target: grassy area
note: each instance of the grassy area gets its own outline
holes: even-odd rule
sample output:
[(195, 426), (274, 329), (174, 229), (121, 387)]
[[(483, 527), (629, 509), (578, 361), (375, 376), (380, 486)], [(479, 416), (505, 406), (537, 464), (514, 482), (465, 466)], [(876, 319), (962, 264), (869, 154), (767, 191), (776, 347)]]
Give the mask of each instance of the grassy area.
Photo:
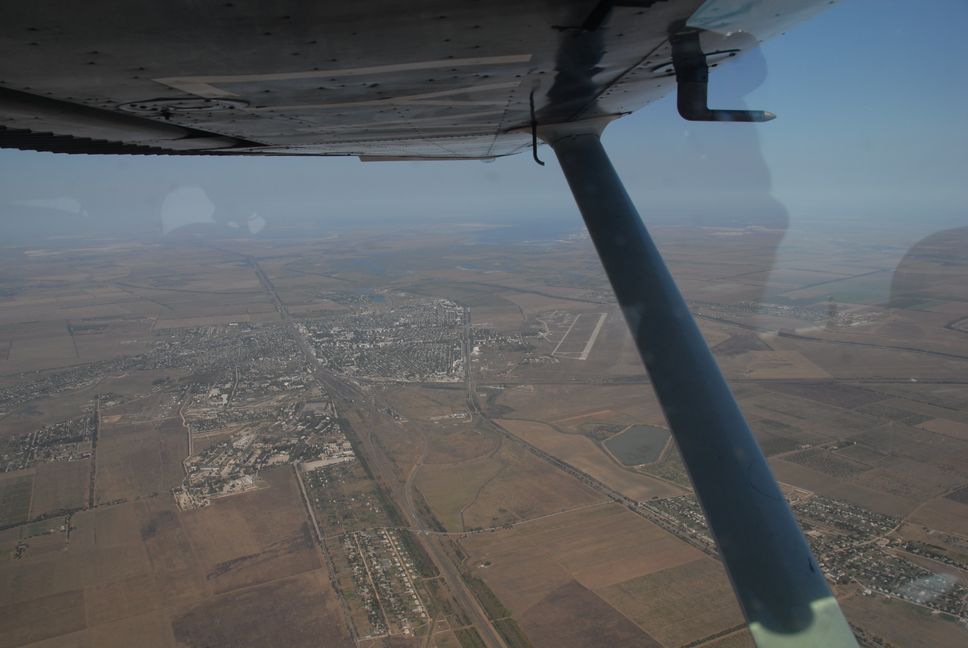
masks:
[(378, 482), (374, 481), (376, 488), (375, 492), (378, 499), (386, 514), (391, 526), (407, 526), (402, 516), (396, 506), (387, 495), (382, 485)]
[(463, 562), (467, 560), (467, 556), (458, 542), (451, 540), (447, 540), (446, 543), (450, 550), (452, 551), (458, 562)]
[(414, 585), (418, 589), (418, 594), (423, 602), (430, 618), (437, 618), (442, 615), (446, 614), (449, 609), (440, 599), (440, 589), (436, 580), (432, 579), (415, 581)]
[(414, 495), (414, 501), (420, 517), (429, 524), (430, 528), (436, 531), (443, 532), (448, 530), (438, 519), (428, 504), (419, 490), (415, 490)]
[(691, 483), (686, 472), (678, 451), (673, 444), (666, 453), (665, 457), (661, 461), (646, 466), (641, 469), (644, 472), (688, 488), (691, 487)]
[(439, 573), (436, 567), (428, 555), (420, 544), (414, 537), (411, 531), (400, 531), (399, 536), (402, 544), (413, 560), (416, 569), (420, 576), (427, 578), (435, 578)]
[(474, 501), (483, 485), (493, 478), (502, 468), (502, 462), (491, 460), (436, 466), (424, 466), (417, 478), (417, 485), (421, 496), (431, 507), (436, 518), (450, 531), (464, 531), (461, 513), (464, 508)]
[(471, 627), (455, 630), (454, 632), (458, 640), (463, 648), (486, 648), (485, 644), (476, 629)]
[(511, 618), (505, 618), (494, 621), (495, 627), (507, 644), (508, 648), (534, 648), (533, 645), (515, 620)]
[(511, 612), (502, 604), (498, 598), (482, 579), (468, 573), (462, 573), (463, 578), (481, 604), (487, 616), (492, 620), (505, 618), (511, 616)]

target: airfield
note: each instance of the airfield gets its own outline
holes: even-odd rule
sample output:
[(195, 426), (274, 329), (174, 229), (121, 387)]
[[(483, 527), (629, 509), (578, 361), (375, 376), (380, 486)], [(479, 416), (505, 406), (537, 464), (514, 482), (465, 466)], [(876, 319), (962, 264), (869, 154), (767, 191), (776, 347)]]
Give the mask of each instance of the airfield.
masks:
[[(752, 646), (667, 426), (589, 241), (582, 239), (498, 245), (477, 242), (470, 230), (361, 230), (326, 239), (92, 243), (1, 251), (0, 266), (0, 647), (172, 646), (553, 647), (603, 646)], [(863, 646), (961, 646), (968, 640), (968, 296), (964, 229), (909, 244), (889, 238), (854, 246), (850, 238), (794, 236), (779, 249), (779, 233), (762, 228), (659, 227), (657, 240)]]

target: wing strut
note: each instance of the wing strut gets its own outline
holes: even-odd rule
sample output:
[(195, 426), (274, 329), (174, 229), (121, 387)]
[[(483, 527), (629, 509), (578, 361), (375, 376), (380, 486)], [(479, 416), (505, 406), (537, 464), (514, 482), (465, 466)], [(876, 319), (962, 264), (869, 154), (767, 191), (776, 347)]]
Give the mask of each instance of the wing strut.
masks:
[(542, 126), (541, 137), (551, 145), (558, 158), (634, 338), (683, 459), (757, 646), (857, 646), (856, 641), (709, 349), (657, 249), (598, 139), (602, 124), (583, 129)]

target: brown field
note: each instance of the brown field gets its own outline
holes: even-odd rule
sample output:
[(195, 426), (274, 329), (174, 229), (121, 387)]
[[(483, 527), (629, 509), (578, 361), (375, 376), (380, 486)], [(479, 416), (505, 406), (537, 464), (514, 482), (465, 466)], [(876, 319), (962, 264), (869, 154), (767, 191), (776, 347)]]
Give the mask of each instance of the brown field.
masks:
[(164, 493), (181, 483), (183, 472), (181, 462), (187, 454), (187, 441), (185, 432), (178, 417), (146, 423), (134, 423), (102, 424), (97, 449), (96, 501), (100, 503)]
[(548, 592), (541, 601), (522, 614), (520, 624), (536, 648), (581, 648), (594, 645), (611, 646), (635, 645), (649, 648), (662, 646), (639, 627), (606, 603), (599, 597), (575, 581), (571, 581)]
[(328, 577), (323, 570), (316, 569), (297, 575), (271, 580), (255, 586), (216, 596), (188, 610), (173, 619), (172, 626), (176, 640), (191, 648), (201, 648), (209, 646), (230, 646), (258, 648), (269, 645), (288, 646), (295, 648), (316, 647), (325, 636), (326, 646), (354, 646), (342, 624), (337, 600), (328, 583)]
[(160, 596), (170, 606), (179, 607), (210, 595), (211, 591), (205, 571), (196, 555), (194, 546), (174, 502), (167, 498), (154, 498), (141, 504), (139, 508), (139, 537), (152, 563), (154, 576)]
[(70, 335), (63, 320), (51, 322), (33, 322), (25, 325), (13, 324), (0, 327), (0, 342), (9, 348), (0, 358), (0, 373), (10, 373), (59, 367), (80, 362)]
[(437, 518), (450, 530), (461, 530), (496, 526), (546, 515), (577, 506), (583, 506), (602, 499), (577, 480), (553, 468), (514, 444), (497, 440), (501, 448), (479, 459), (449, 464), (424, 464), (418, 472), (416, 484)]
[(667, 497), (682, 494), (684, 491), (664, 482), (624, 468), (611, 458), (597, 445), (586, 437), (573, 435), (562, 434), (547, 424), (535, 421), (502, 419), (494, 421), (516, 436), (595, 478), (626, 496), (640, 501), (655, 497)]
[[(5, 298), (0, 321), (0, 373), (55, 367), (143, 351), (148, 328), (156, 318), (162, 318), (161, 325), (201, 325), (206, 317), (221, 321), (278, 319), (276, 312), (251, 269), (234, 258), (211, 250), (201, 257), (189, 249), (146, 245), (65, 250), (36, 257), (27, 267), (24, 279), (25, 290)], [(75, 328), (73, 336), (67, 326)]]
[(461, 542), (470, 557), (469, 562), (476, 567), (489, 560), (489, 565), (475, 569), (475, 574), (484, 579), (506, 605), (517, 615), (537, 603), (548, 591), (573, 579), (590, 589), (604, 588), (628, 579), (696, 559), (702, 554), (641, 517), (615, 504), (603, 505), (567, 512), (513, 528), (486, 534), (469, 536)]
[[(386, 636), (371, 640), (367, 643), (373, 648), (421, 648), (424, 644), (425, 640), (421, 637), (415, 637), (409, 638), (398, 634), (393, 636)], [(459, 641), (457, 646), (460, 646)]]
[[(557, 296), (552, 297), (532, 292), (510, 292), (502, 294), (503, 298), (516, 304), (527, 317), (554, 310), (561, 310), (565, 311), (576, 308), (587, 309), (594, 308), (594, 306), (580, 302), (573, 301), (564, 293), (567, 291), (556, 291)], [(553, 294), (550, 290), (547, 294)]]
[(524, 316), (518, 305), (507, 299), (495, 296), (492, 300), (481, 299), (479, 304), (473, 309), (473, 324), (487, 326), (499, 332), (518, 332), (524, 323)]
[[(66, 518), (56, 517), (26, 526), (24, 540), (32, 557), (36, 558), (48, 553), (64, 551), (68, 545), (67, 537), (63, 530)], [(39, 531), (42, 535), (36, 535)]]
[(157, 609), (163, 605), (158, 591), (153, 585), (151, 573), (139, 573), (134, 575), (114, 581), (95, 585), (85, 590), (86, 617), (90, 625), (101, 625), (140, 615)]
[(496, 403), (513, 411), (514, 417), (549, 422), (564, 432), (581, 434), (587, 425), (596, 423), (601, 424), (629, 425), (638, 423), (649, 425), (665, 425), (665, 420), (651, 387), (647, 385), (548, 385), (536, 384), (504, 389), (496, 399)]
[(820, 443), (837, 439), (848, 439), (869, 432), (875, 422), (869, 415), (829, 406), (819, 407), (816, 402), (786, 394), (763, 392), (739, 397), (742, 409), (747, 416), (753, 419), (764, 419), (774, 422), (774, 428), (769, 431), (782, 436), (793, 436), (803, 443)]
[(14, 526), (6, 529), (0, 530), (0, 565), (14, 560), (14, 553), (15, 547), (21, 536), (22, 532), (22, 528), (18, 526)]
[(433, 645), (437, 648), (461, 648), (461, 644), (452, 630), (448, 630), (435, 632), (433, 638)]
[(925, 503), (910, 515), (909, 520), (915, 523), (919, 523), (932, 528), (959, 534), (963, 536), (968, 536), (968, 505), (945, 498), (938, 498)]
[(794, 396), (826, 405), (848, 409), (853, 409), (881, 401), (890, 397), (885, 394), (862, 387), (830, 381), (818, 382), (797, 383), (785, 382), (771, 382), (764, 385), (769, 391), (777, 392)]
[(160, 330), (171, 328), (202, 327), (229, 324), (235, 322), (253, 323), (254, 324), (279, 322), (278, 312), (268, 307), (263, 307), (263, 310), (252, 312), (248, 310), (239, 310), (239, 306), (226, 309), (225, 313), (194, 317), (171, 317), (159, 318), (156, 322), (154, 328)]
[(787, 461), (799, 464), (835, 477), (852, 477), (872, 469), (871, 466), (843, 457), (827, 448), (813, 448), (796, 452), (785, 454), (783, 458)]
[(0, 527), (20, 524), (28, 519), (31, 506), (31, 495), (33, 487), (34, 477), (34, 470), (25, 470), (0, 475)]
[(829, 377), (833, 377), (840, 380), (867, 379), (882, 377), (889, 379), (917, 377), (921, 379), (940, 378), (955, 375), (964, 370), (964, 361), (896, 349), (882, 349), (851, 345), (840, 345), (826, 341), (790, 340), (780, 337), (771, 340), (771, 345), (780, 348), (794, 347)]
[(885, 467), (866, 471), (851, 478), (851, 482), (886, 493), (920, 501), (924, 501), (943, 494), (965, 481), (964, 473), (956, 473), (946, 469), (932, 468), (930, 464), (913, 461), (901, 458), (895, 458), (886, 463)]
[(702, 645), (707, 648), (756, 648), (752, 636), (748, 630), (744, 629), (735, 632), (704, 644)]
[(942, 418), (934, 418), (918, 425), (918, 427), (940, 434), (958, 439), (964, 441), (968, 441), (968, 423)]
[(345, 419), (358, 436), (364, 438), (370, 438), (386, 452), (396, 466), (398, 474), (405, 477), (421, 456), (421, 443), (419, 434), (414, 434), (412, 427), (403, 425), (379, 413), (363, 413), (355, 408), (346, 412)]
[(696, 560), (619, 583), (599, 591), (602, 597), (664, 645), (673, 646), (687, 644), (736, 626), (745, 626), (745, 622), (723, 567), (719, 562), (707, 557), (703, 557)]
[[(715, 350), (716, 354), (723, 352), (722, 345), (727, 344), (733, 334), (730, 329), (718, 323), (699, 319), (697, 322), (703, 337), (708, 345)], [(769, 349), (765, 344), (763, 347), (756, 348)], [(747, 346), (741, 342), (740, 346)], [(751, 350), (749, 347), (743, 350)]]
[(896, 516), (904, 516), (918, 506), (918, 501), (862, 486), (854, 482), (849, 482), (809, 468), (780, 459), (774, 458), (770, 460), (770, 466), (776, 479), (831, 497), (847, 501), (880, 513)]
[(31, 507), (30, 517), (33, 518), (59, 511), (86, 507), (88, 503), (90, 472), (90, 460), (45, 463), (37, 465)]
[(791, 438), (767, 433), (757, 430), (756, 421), (749, 421), (751, 427), (758, 443), (764, 454), (769, 457), (786, 453), (795, 450), (799, 447), (799, 443), (795, 440)]
[(504, 465), (498, 477), (486, 483), (478, 492), (475, 499), (467, 504), (463, 511), (462, 517), (466, 528), (497, 526), (552, 514), (567, 509), (584, 506), (601, 501), (603, 497), (575, 479), (515, 445), (509, 443), (504, 445), (496, 459)]
[(651, 630), (640, 628), (604, 600), (601, 595), (624, 582), (701, 559), (703, 554), (621, 506), (608, 503), (542, 519), (507, 530), (469, 536), (461, 541), (476, 576), (482, 578), (519, 621), (535, 646), (570, 645), (598, 645), (592, 638), (596, 632), (612, 641), (630, 641), (649, 646)]
[(500, 439), (480, 424), (439, 422), (437, 423), (421, 424), (428, 441), (428, 449), (423, 461), (425, 465), (439, 464), (444, 465), (473, 461), (494, 453), (500, 444)]
[[(899, 458), (909, 462), (918, 462), (932, 466), (944, 473), (952, 473), (955, 481), (965, 481), (968, 477), (968, 443), (926, 430), (899, 425), (889, 425), (882, 427), (877, 427), (853, 438), (857, 441), (886, 454), (893, 458)], [(899, 468), (899, 474), (903, 474)]]
[[(28, 548), (22, 560), (0, 562), (0, 646), (12, 646), (47, 638), (51, 645), (161, 646), (174, 647), (176, 638), (190, 646), (205, 646), (222, 632), (227, 645), (266, 645), (267, 636), (282, 637), (293, 646), (315, 645), (308, 637), (328, 636), (335, 646), (347, 642), (333, 591), (307, 531), (307, 523), (291, 470), (283, 468), (268, 472), (269, 489), (217, 501), (207, 508), (187, 513), (178, 512), (167, 496), (74, 514), (70, 542), (65, 548), (63, 533), (27, 539)], [(259, 629), (246, 626), (245, 617), (259, 620)], [(212, 619), (222, 619), (221, 628)]]
[(449, 385), (436, 388), (432, 388), (413, 385), (391, 385), (380, 387), (379, 393), (398, 413), (407, 418), (423, 420), (465, 412), (467, 408), (465, 391), (462, 384), (457, 384), (452, 389)]
[(215, 593), (221, 593), (263, 582), (319, 568), (320, 564), (293, 472), (287, 465), (264, 471), (262, 477), (269, 483), (269, 488), (215, 500), (210, 507), (181, 514), (182, 522), (209, 587)]
[(80, 361), (87, 362), (144, 352), (149, 348), (148, 341), (153, 320), (139, 318), (133, 319), (128, 317), (104, 320), (100, 318), (93, 320), (70, 320), (71, 327), (74, 331), (73, 340)]
[(897, 423), (916, 426), (932, 418), (931, 416), (918, 413), (898, 406), (885, 404), (885, 400), (871, 405), (858, 408), (857, 411), (875, 416), (891, 423)]
[[(794, 351), (771, 350), (769, 351), (752, 351), (732, 357), (729, 362), (723, 362), (723, 371), (730, 375), (736, 375), (746, 378), (762, 380), (781, 379), (827, 379), (831, 375), (800, 352)], [(734, 364), (742, 367), (734, 368)]]
[(877, 466), (892, 461), (887, 454), (859, 443), (838, 449), (837, 454), (860, 462), (870, 466)]
[(70, 590), (9, 605), (0, 608), (0, 647), (9, 648), (20, 646), (51, 637), (68, 633), (85, 628), (84, 609), (84, 592), (80, 590)]
[(465, 530), (463, 511), (476, 501), (479, 493), (486, 484), (497, 477), (504, 468), (504, 463), (498, 458), (483, 458), (485, 459), (446, 465), (425, 465), (421, 468), (416, 480), (416, 485), (436, 517), (447, 530), (456, 531)]
[[(907, 413), (918, 414), (925, 417), (921, 422), (933, 418), (942, 418), (968, 424), (968, 413), (957, 408), (957, 402), (949, 404), (944, 401), (943, 394), (933, 392), (928, 399), (924, 399), (923, 389), (910, 396), (932, 401), (925, 402), (905, 397), (893, 398), (878, 404), (886, 408), (893, 408)], [(878, 386), (878, 389), (888, 393), (894, 393), (901, 390), (896, 386)]]
[(465, 390), (462, 384), (454, 388), (446, 387), (435, 388), (412, 386), (390, 386), (383, 389), (382, 395), (393, 409), (408, 421), (405, 425), (411, 430), (413, 436), (424, 435), (427, 440), (427, 452), (423, 459), (423, 464), (448, 464), (475, 459), (496, 451), (499, 439), (480, 425), (472, 423), (467, 411)]
[[(75, 515), (72, 522), (76, 529), (66, 551), (33, 551), (33, 539), (28, 539), (29, 548), (21, 560), (5, 564), (0, 575), (0, 606), (21, 606), (21, 611), (12, 618), (26, 627), (32, 623), (30, 614), (39, 613), (56, 603), (60, 613), (51, 615), (45, 623), (33, 625), (49, 637), (91, 627), (107, 619), (115, 619), (128, 612), (139, 612), (146, 607), (157, 607), (157, 600), (152, 592), (151, 565), (138, 537), (137, 511), (130, 505), (95, 512), (91, 511)], [(0, 619), (10, 618), (3, 612)]]
[(928, 609), (898, 600), (857, 594), (840, 598), (841, 605), (848, 620), (860, 626), (874, 635), (890, 642), (894, 645), (915, 648), (934, 648), (942, 646), (964, 646), (965, 633), (956, 622), (932, 617)]
[(116, 621), (90, 627), (87, 634), (90, 638), (90, 645), (107, 648), (125, 648), (132, 645), (147, 648), (168, 648), (172, 646), (176, 646), (168, 616), (163, 610), (156, 610), (139, 615), (130, 617)]

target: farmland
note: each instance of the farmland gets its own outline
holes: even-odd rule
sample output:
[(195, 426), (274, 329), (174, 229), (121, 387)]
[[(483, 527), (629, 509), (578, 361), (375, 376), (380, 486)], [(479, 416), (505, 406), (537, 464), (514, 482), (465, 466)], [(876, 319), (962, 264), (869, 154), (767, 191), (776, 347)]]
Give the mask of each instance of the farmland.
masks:
[[(19, 283), (0, 303), (0, 648), (26, 645), (309, 646), (325, 635), (332, 646), (544, 647), (598, 644), (748, 646), (748, 635), (663, 414), (588, 242), (577, 238), (537, 247), (470, 244), (464, 234), (366, 231), (341, 240), (233, 240), (200, 249), (200, 244), (81, 246), (39, 255), (18, 251), (0, 259)], [(660, 227), (657, 236), (747, 418), (855, 629), (872, 645), (961, 645), (966, 635), (963, 607), (968, 557), (968, 403), (965, 391), (964, 285), (951, 274), (968, 267), (959, 248), (932, 243), (924, 253), (893, 243), (869, 247), (794, 238), (782, 259), (773, 254), (774, 235), (753, 228)]]

